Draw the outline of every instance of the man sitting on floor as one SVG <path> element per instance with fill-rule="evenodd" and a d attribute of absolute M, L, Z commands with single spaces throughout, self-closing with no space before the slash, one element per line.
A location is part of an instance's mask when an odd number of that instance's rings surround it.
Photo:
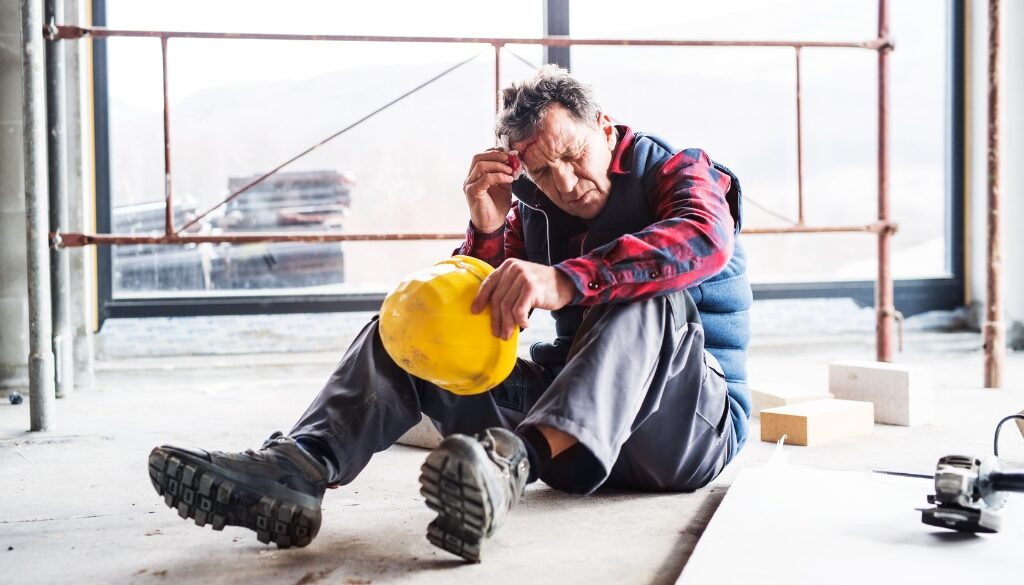
<path fill-rule="evenodd" d="M 745 363 L 751 294 L 740 241 L 741 197 L 738 178 L 699 149 L 676 151 L 658 137 L 615 124 L 600 110 L 589 87 L 555 66 L 544 66 L 534 77 L 505 89 L 495 132 L 508 149 L 489 149 L 474 156 L 463 188 L 471 217 L 466 240 L 456 252 L 484 260 L 497 268 L 483 283 L 471 310 L 491 309 L 493 334 L 508 340 L 515 327 L 526 327 L 532 308 L 552 310 L 558 337 L 531 347 L 531 360 L 519 359 L 509 377 L 486 394 L 459 397 L 402 370 L 382 348 L 376 316 L 363 328 L 322 390 L 288 435 L 274 434 L 259 450 L 233 454 L 166 446 L 155 448 L 149 458 L 151 479 L 167 504 L 199 524 L 246 526 L 281 547 L 308 545 L 320 528 L 323 491 L 352 481 L 376 452 L 386 449 L 426 414 L 447 438 L 428 457 L 420 479 L 427 504 L 439 514 L 428 528 L 429 541 L 468 560 L 479 561 L 481 541 L 492 535 L 521 497 L 527 483 L 540 479 L 557 490 L 585 495 L 604 485 L 644 490 L 691 491 L 711 482 L 744 445 L 750 412 Z M 515 178 L 521 163 L 526 176 Z"/>

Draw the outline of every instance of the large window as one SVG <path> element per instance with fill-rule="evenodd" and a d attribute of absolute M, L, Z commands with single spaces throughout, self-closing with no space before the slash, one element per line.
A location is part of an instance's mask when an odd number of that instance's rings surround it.
<path fill-rule="evenodd" d="M 797 217 L 795 58 L 793 48 L 638 48 L 574 47 L 572 70 L 594 82 L 608 110 L 630 124 L 661 134 L 679 148 L 699 146 L 740 175 L 748 199 L 746 223 L 750 226 L 785 226 Z M 949 129 L 948 16 L 944 3 L 927 0 L 891 0 L 891 26 L 897 46 L 891 65 L 891 214 L 901 227 L 893 243 L 893 268 L 896 278 L 945 277 L 953 272 L 947 258 L 947 137 Z M 858 49 L 808 48 L 802 50 L 802 91 L 806 222 L 811 225 L 871 224 L 877 213 L 877 53 Z M 612 19 L 621 3 L 609 0 L 572 3 L 571 22 L 574 37 L 856 41 L 870 40 L 877 35 L 877 2 L 869 0 L 802 1 L 724 0 L 716 2 L 638 2 Z M 750 275 L 755 282 L 859 281 L 877 276 L 875 239 L 864 235 L 788 235 L 748 237 Z M 637 99 L 638 85 L 648 97 Z"/>
<path fill-rule="evenodd" d="M 181 226 L 251 180 L 456 64 L 477 57 L 315 151 L 189 228 L 189 233 L 332 230 L 344 232 L 463 232 L 467 221 L 461 186 L 471 155 L 493 143 L 494 57 L 490 45 L 174 39 L 169 40 L 170 134 L 176 225 Z M 94 0 L 96 21 L 111 28 L 422 36 L 539 37 L 547 23 L 568 19 L 573 37 L 867 40 L 875 37 L 877 3 L 872 0 L 763 2 L 756 0 L 616 3 L 604 0 L 518 2 L 514 7 L 469 1 L 342 3 L 318 0 L 290 3 L 239 1 Z M 570 58 L 573 71 L 594 84 L 606 110 L 624 124 L 660 134 L 679 147 L 699 146 L 733 169 L 743 179 L 748 226 L 777 226 L 796 216 L 796 156 L 793 49 L 573 47 Z M 101 247 L 101 316 L 372 308 L 402 275 L 450 254 L 457 241 L 171 245 Z M 917 309 L 959 302 L 956 207 L 959 185 L 950 158 L 958 152 L 958 27 L 958 0 L 948 10 L 929 0 L 892 0 L 892 26 L 897 43 L 892 70 L 892 213 L 900 225 L 893 252 L 899 304 L 914 289 Z M 99 229 L 122 233 L 162 233 L 164 193 L 160 41 L 115 38 L 96 42 Z M 803 59 L 806 220 L 812 225 L 870 223 L 876 210 L 876 56 L 871 50 L 805 49 Z M 841 294 L 870 300 L 877 239 L 867 235 L 786 235 L 746 237 L 752 275 L 763 296 Z M 502 83 L 528 75 L 545 57 L 539 46 L 511 45 L 502 50 Z"/>

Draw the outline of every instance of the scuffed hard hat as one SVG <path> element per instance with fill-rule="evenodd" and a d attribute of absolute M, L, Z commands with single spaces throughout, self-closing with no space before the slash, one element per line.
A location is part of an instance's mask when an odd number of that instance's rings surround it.
<path fill-rule="evenodd" d="M 482 282 L 495 269 L 479 259 L 459 255 L 409 275 L 385 299 L 380 312 L 379 332 L 386 351 L 406 372 L 458 395 L 471 395 L 486 392 L 501 382 L 511 373 L 516 361 L 518 327 L 507 341 L 494 336 L 491 331 L 491 312 L 489 306 L 476 315 L 469 309 Z"/>

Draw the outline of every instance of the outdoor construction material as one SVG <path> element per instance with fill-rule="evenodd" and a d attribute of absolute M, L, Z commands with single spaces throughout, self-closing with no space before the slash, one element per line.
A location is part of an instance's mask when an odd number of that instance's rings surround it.
<path fill-rule="evenodd" d="M 425 414 L 422 419 L 412 428 L 400 437 L 397 442 L 400 444 L 427 449 L 434 449 L 440 444 L 443 438 L 431 421 Z"/>
<path fill-rule="evenodd" d="M 685 585 L 721 582 L 726 563 L 729 583 L 761 583 L 857 585 L 873 582 L 926 584 L 968 582 L 1002 582 L 1019 568 L 1019 556 L 1024 547 L 1024 499 L 1010 499 L 1004 511 L 1005 531 L 997 534 L 964 537 L 922 524 L 916 508 L 923 507 L 934 485 L 931 479 L 897 477 L 859 472 L 842 472 L 786 467 L 779 469 L 745 469 L 740 472 L 697 545 L 677 584 Z M 736 551 L 743 551 L 743 562 L 735 562 Z"/>
<path fill-rule="evenodd" d="M 819 400 L 761 410 L 761 441 L 775 442 L 785 437 L 785 444 L 811 446 L 834 440 L 870 433 L 873 429 L 874 417 L 872 403 L 866 402 L 843 400 Z"/>
<path fill-rule="evenodd" d="M 829 389 L 836 398 L 872 402 L 875 407 L 875 421 L 880 423 L 907 426 L 930 423 L 933 417 L 933 398 L 931 373 L 922 368 L 897 364 L 865 361 L 831 362 L 829 370 Z"/>
<path fill-rule="evenodd" d="M 754 416 L 759 416 L 761 410 L 816 400 L 832 399 L 833 395 L 826 391 L 812 387 L 788 384 L 759 384 L 751 387 L 752 411 Z"/>

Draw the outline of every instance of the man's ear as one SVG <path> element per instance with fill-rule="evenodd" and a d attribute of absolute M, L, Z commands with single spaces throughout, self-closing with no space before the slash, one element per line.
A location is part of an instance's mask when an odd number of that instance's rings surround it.
<path fill-rule="evenodd" d="M 617 133 L 614 127 L 614 124 L 609 115 L 600 111 L 597 120 L 599 128 L 608 144 L 611 149 L 615 148 L 617 141 Z"/>

